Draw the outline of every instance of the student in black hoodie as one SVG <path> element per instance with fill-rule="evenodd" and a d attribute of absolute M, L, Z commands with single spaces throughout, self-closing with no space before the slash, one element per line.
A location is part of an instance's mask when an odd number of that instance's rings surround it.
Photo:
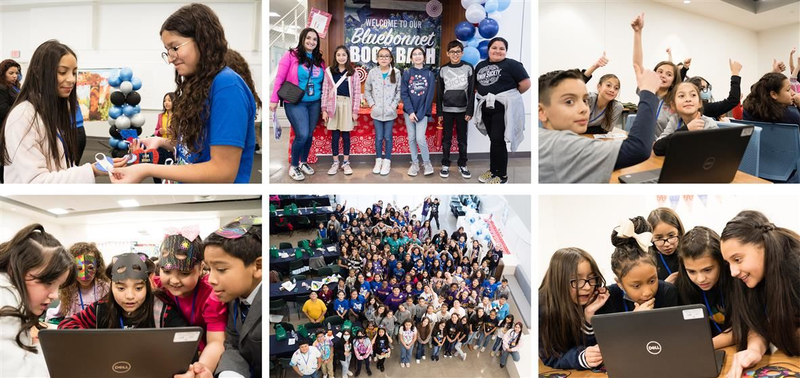
<path fill-rule="evenodd" d="M 461 60 L 464 48 L 461 42 L 455 40 L 448 43 L 447 52 L 450 62 L 440 67 L 437 83 L 437 95 L 436 110 L 440 121 L 443 121 L 442 146 L 442 167 L 439 175 L 444 178 L 449 177 L 450 151 L 452 140 L 453 124 L 455 124 L 459 152 L 458 167 L 463 178 L 471 178 L 471 174 L 467 167 L 467 122 L 471 119 L 474 109 L 474 67 L 470 64 Z"/>

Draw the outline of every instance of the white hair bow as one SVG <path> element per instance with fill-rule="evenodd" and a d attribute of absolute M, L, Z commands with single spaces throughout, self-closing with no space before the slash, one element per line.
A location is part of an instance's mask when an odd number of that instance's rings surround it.
<path fill-rule="evenodd" d="M 630 219 L 625 219 L 613 230 L 617 232 L 617 236 L 623 238 L 634 238 L 640 246 L 642 250 L 647 251 L 652 243 L 652 232 L 646 232 L 638 234 L 635 231 L 635 227 L 633 223 Z"/>

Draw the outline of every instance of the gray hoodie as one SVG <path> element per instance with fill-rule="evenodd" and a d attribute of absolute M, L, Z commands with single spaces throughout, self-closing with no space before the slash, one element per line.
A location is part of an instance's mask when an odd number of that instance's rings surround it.
<path fill-rule="evenodd" d="M 391 83 L 391 70 L 384 80 L 379 67 L 375 67 L 369 71 L 365 86 L 365 92 L 364 97 L 371 108 L 372 106 L 371 114 L 372 118 L 379 121 L 388 121 L 396 119 L 397 115 L 397 109 L 400 102 L 400 83 L 402 80 L 401 72 L 396 68 L 392 68 L 395 72 L 395 83 Z"/>

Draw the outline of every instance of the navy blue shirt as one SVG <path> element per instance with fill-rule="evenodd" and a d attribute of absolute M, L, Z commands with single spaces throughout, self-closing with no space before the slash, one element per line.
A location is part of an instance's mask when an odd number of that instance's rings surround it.
<path fill-rule="evenodd" d="M 350 97 L 349 87 L 347 78 L 339 86 L 337 89 L 337 96 L 341 96 Z M 345 73 L 337 73 L 335 69 L 332 69 L 331 71 L 334 84 L 338 82 Z"/>

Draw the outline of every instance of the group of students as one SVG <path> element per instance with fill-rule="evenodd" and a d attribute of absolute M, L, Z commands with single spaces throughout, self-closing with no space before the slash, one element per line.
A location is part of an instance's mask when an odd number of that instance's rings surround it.
<path fill-rule="evenodd" d="M 196 326 L 203 328 L 205 337 L 201 339 L 197 353 L 186 372 L 175 377 L 209 377 L 223 375 L 234 377 L 261 377 L 261 284 L 262 262 L 260 217 L 245 216 L 236 219 L 202 239 L 196 226 L 169 230 L 154 260 L 141 253 L 126 253 L 114 256 L 108 265 L 94 243 L 76 243 L 67 249 L 38 223 L 22 229 L 8 241 L 0 245 L 0 376 L 47 377 L 49 373 L 35 333 L 47 327 L 39 322 L 43 319 L 58 324 L 58 329 L 133 329 Z M 57 299 L 61 301 L 56 307 L 50 304 Z"/>
<path fill-rule="evenodd" d="M 615 249 L 611 256 L 611 267 L 615 276 L 615 283 L 608 286 L 596 262 L 588 252 L 578 248 L 562 248 L 554 253 L 539 290 L 539 356 L 545 365 L 559 369 L 594 369 L 603 363 L 602 346 L 597 344 L 591 320 L 595 314 L 616 313 L 691 304 L 706 305 L 714 349 L 736 345 L 739 352 L 733 355 L 729 377 L 741 377 L 743 370 L 756 364 L 772 345 L 789 356 L 800 356 L 800 236 L 794 231 L 774 225 L 760 212 L 748 210 L 741 212 L 728 222 L 720 235 L 710 228 L 699 225 L 685 232 L 678 214 L 669 208 L 657 208 L 645 219 L 638 215 L 612 230 L 611 238 Z"/>
<path fill-rule="evenodd" d="M 299 340 L 300 349 L 292 356 L 292 366 L 301 376 L 318 377 L 320 368 L 324 377 L 334 377 L 334 361 L 341 362 L 341 375 L 347 378 L 352 361 L 357 377 L 363 368 L 371 375 L 370 361 L 377 362 L 378 369 L 385 370 L 385 361 L 399 350 L 401 367 L 410 367 L 412 358 L 418 364 L 427 358 L 425 348 L 431 348 L 430 358 L 432 362 L 454 357 L 467 358 L 466 346 L 480 354 L 490 348 L 490 355 L 500 357 L 500 366 L 505 367 L 508 355 L 518 362 L 522 326 L 509 312 L 510 289 L 506 278 L 497 283 L 495 276 L 503 252 L 490 244 L 486 250 L 475 240 L 468 244 L 465 230 L 461 228 L 451 234 L 442 228 L 434 235 L 428 220 L 421 226 L 415 223 L 416 215 L 407 205 L 401 209 L 387 204 L 384 210 L 382 200 L 358 215 L 351 209 L 353 222 L 347 222 L 345 213 L 334 213 L 341 255 L 337 261 L 342 277 L 334 288 L 324 285 L 301 306 L 309 322 L 322 326 L 315 340 Z M 335 315 L 348 322 L 349 328 L 343 328 L 340 336 L 324 329 L 325 318 Z"/>
<path fill-rule="evenodd" d="M 539 130 L 539 183 L 607 183 L 613 171 L 641 163 L 651 157 L 651 152 L 659 156 L 665 155 L 672 135 L 678 132 L 715 129 L 726 114 L 732 112 L 739 119 L 763 122 L 800 125 L 800 58 L 795 66 L 794 48 L 790 54 L 790 77 L 785 76 L 786 64 L 774 60 L 772 72 L 767 73 L 751 86 L 750 93 L 740 105 L 742 64 L 729 59 L 731 75 L 730 92 L 724 100 L 713 101 L 711 84 L 701 76 L 687 77 L 692 58 L 676 65 L 670 59 L 657 63 L 653 71 L 643 69 L 642 32 L 644 25 L 644 13 L 632 20 L 631 26 L 634 32 L 634 47 L 633 60 L 637 81 L 639 100 L 636 116 L 625 140 L 604 141 L 583 137 L 579 134 L 607 133 L 620 126 L 623 107 L 616 99 L 621 86 L 619 78 L 612 74 L 602 75 L 597 85 L 597 92 L 587 93 L 586 86 L 594 71 L 608 63 L 605 54 L 586 70 L 562 70 L 549 72 L 539 77 L 539 119 L 542 126 Z"/>
<path fill-rule="evenodd" d="M 167 113 L 167 98 L 170 106 L 168 125 L 163 125 L 162 114 L 158 123 L 170 129 L 159 137 L 139 138 L 138 145 L 151 150 L 163 149 L 169 152 L 176 164 L 170 165 L 144 163 L 126 166 L 127 158 L 114 159 L 113 183 L 138 183 L 149 177 L 181 182 L 225 182 L 246 183 L 250 181 L 256 140 L 254 123 L 259 102 L 247 63 L 239 54 L 229 48 L 217 15 L 205 4 L 191 4 L 181 8 L 167 18 L 158 32 L 166 50 L 162 55 L 166 62 L 175 66 L 175 92 L 164 96 L 164 112 Z M 80 164 L 86 135 L 75 124 L 82 124 L 75 90 L 78 66 L 77 54 L 68 46 L 50 39 L 33 52 L 25 79 L 21 86 L 9 79 L 19 75 L 19 65 L 5 70 L 0 102 L 7 97 L 14 97 L 12 105 L 0 103 L 0 116 L 7 105 L 9 109 L 0 129 L 0 163 L 4 168 L 4 181 L 10 183 L 94 183 L 97 176 L 107 176 L 108 172 L 91 163 Z"/>
<path fill-rule="evenodd" d="M 507 183 L 508 142 L 514 152 L 524 137 L 524 105 L 521 95 L 530 88 L 530 77 L 520 62 L 505 57 L 509 42 L 498 36 L 488 42 L 488 58 L 474 66 L 461 60 L 464 47 L 457 39 L 447 44 L 449 63 L 439 68 L 439 77 L 426 66 L 426 50 L 416 46 L 411 52 L 411 67 L 403 72 L 396 68 L 393 54 L 389 48 L 381 48 L 377 54 L 377 66 L 370 70 L 365 81 L 363 99 L 370 108 L 375 130 L 376 159 L 373 174 L 390 174 L 393 144 L 392 129 L 402 100 L 411 161 L 407 175 L 416 176 L 421 172 L 418 151 L 422 158 L 422 172 L 425 176 L 434 174 L 426 134 L 436 96 L 436 114 L 443 123 L 441 177 L 449 178 L 450 152 L 455 124 L 459 155 L 457 163 L 460 174 L 466 179 L 472 178 L 467 165 L 467 122 L 473 119 L 479 131 L 490 138 L 490 169 L 477 178 L 483 183 Z M 278 93 L 287 82 L 305 90 L 302 99 L 296 103 L 284 102 L 287 117 L 295 134 L 291 147 L 290 177 L 299 182 L 315 172 L 307 160 L 313 141 L 313 132 L 321 116 L 331 132 L 333 163 L 327 174 L 334 175 L 341 169 L 346 176 L 354 173 L 350 164 L 350 134 L 354 128 L 362 102 L 361 85 L 347 47 L 343 45 L 335 47 L 331 66 L 327 67 L 320 51 L 318 34 L 313 28 L 306 28 L 300 34 L 298 45 L 286 53 L 280 61 L 269 108 L 275 111 L 281 98 Z M 339 161 L 339 138 L 343 143 L 343 162 Z"/>

